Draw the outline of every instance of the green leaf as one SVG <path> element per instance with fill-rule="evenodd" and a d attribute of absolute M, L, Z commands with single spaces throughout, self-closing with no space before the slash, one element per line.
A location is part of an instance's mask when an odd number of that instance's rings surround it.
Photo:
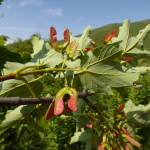
<path fill-rule="evenodd" d="M 67 67 L 68 68 L 78 68 L 79 69 L 80 68 L 81 60 L 82 59 L 76 59 L 75 61 L 67 60 L 65 64 Z"/>
<path fill-rule="evenodd" d="M 31 117 L 31 113 L 29 112 L 27 116 L 26 114 L 26 117 L 21 119 L 19 122 L 20 123 L 26 123 L 27 125 L 28 130 L 30 131 L 35 130 L 39 131 L 43 131 L 43 128 L 42 127 L 37 125 L 35 121 L 34 117 Z M 36 110 L 36 109 L 35 108 L 35 110 Z M 17 124 L 17 123 L 16 122 L 16 124 Z"/>
<path fill-rule="evenodd" d="M 16 124 L 18 123 L 26 117 L 28 117 L 26 116 L 36 108 L 35 105 L 29 105 L 27 106 L 20 106 L 16 108 L 17 109 L 11 111 L 6 114 L 5 119 L 0 126 L 0 134 L 1 134 L 6 130 L 11 127 L 12 127 Z"/>
<path fill-rule="evenodd" d="M 117 42 L 122 41 L 120 44 L 121 47 L 122 45 L 123 50 L 129 53 L 129 52 L 131 53 L 132 51 L 130 50 L 133 50 L 135 54 L 135 49 L 134 51 L 133 48 L 137 46 L 139 49 L 142 45 L 143 47 L 144 41 L 147 35 L 150 30 L 150 24 L 148 24 L 145 28 L 145 29 L 139 31 L 139 34 L 135 37 L 131 37 L 130 34 L 129 29 L 130 31 L 130 20 L 128 18 L 124 20 L 123 25 L 119 28 L 119 32 L 118 37 L 113 37 L 112 40 L 113 43 Z"/>
<path fill-rule="evenodd" d="M 86 125 L 89 121 L 89 119 L 85 116 L 84 116 L 83 112 L 84 114 L 85 106 L 85 102 L 81 99 L 79 98 L 78 104 L 77 111 L 73 111 L 73 114 L 76 121 L 76 131 L 79 131 L 81 128 L 86 126 Z"/>
<path fill-rule="evenodd" d="M 90 36 L 91 32 L 91 26 L 90 25 L 86 28 L 85 28 L 81 37 L 73 37 L 71 33 L 70 34 L 70 42 L 74 41 L 75 39 L 77 43 L 78 41 L 78 45 L 77 50 L 74 56 L 74 58 L 76 58 L 80 55 L 80 51 L 83 51 L 85 48 L 86 47 L 89 45 L 90 45 L 90 41 L 92 41 Z"/>
<path fill-rule="evenodd" d="M 122 50 L 126 50 L 128 40 L 129 36 L 130 22 L 130 21 L 128 18 L 123 21 L 123 25 L 120 27 L 119 28 L 119 32 L 118 37 L 113 37 L 112 40 L 113 43 L 120 42 L 121 40 L 120 46 L 124 49 Z"/>
<path fill-rule="evenodd" d="M 145 74 L 149 72 L 150 72 L 150 67 L 132 67 L 128 68 L 124 66 L 122 67 L 124 71 L 129 73 L 132 72 L 138 72 L 140 74 Z"/>
<path fill-rule="evenodd" d="M 54 50 L 52 50 L 48 52 L 44 58 L 40 59 L 41 65 L 42 63 L 42 68 L 53 68 L 57 65 L 61 64 L 63 61 L 62 53 L 57 52 Z M 66 59 L 66 55 L 64 55 L 64 59 Z"/>
<path fill-rule="evenodd" d="M 98 147 L 100 144 L 102 140 L 103 139 L 99 136 L 90 135 L 92 134 L 86 131 L 81 130 L 83 131 L 79 132 L 76 132 L 72 138 L 71 139 L 70 144 L 77 142 L 81 141 L 79 142 L 85 142 L 86 144 L 86 149 L 84 150 L 92 150 L 96 148 L 98 148 Z"/>
<path fill-rule="evenodd" d="M 40 40 L 39 37 L 34 36 L 32 40 L 33 48 L 34 52 L 35 53 L 31 54 L 32 60 L 32 62 L 36 63 L 38 60 L 44 57 L 45 57 L 46 53 L 49 51 L 46 47 L 46 43 L 45 45 L 44 40 Z"/>
<path fill-rule="evenodd" d="M 14 79 L 9 79 L 11 80 L 5 80 L 7 81 L 0 82 L 0 97 L 17 97 L 15 96 L 24 97 L 28 97 L 32 96 L 32 94 L 29 90 L 25 83 L 23 81 Z M 15 70 L 26 66 L 33 65 L 35 64 L 33 63 L 22 64 L 18 63 L 8 62 L 4 65 L 5 67 L 2 71 L 2 75 L 5 75 L 11 73 Z M 26 79 L 29 83 L 35 92 L 35 93 L 37 96 L 40 95 L 40 94 L 43 90 L 43 86 L 41 82 L 39 81 L 37 80 L 39 79 L 34 79 L 34 76 L 32 75 L 30 75 L 25 77 Z M 35 69 L 36 68 L 28 68 L 30 69 L 25 69 L 28 71 Z"/>
<path fill-rule="evenodd" d="M 134 139 L 135 137 L 135 128 L 139 126 L 139 125 L 143 125 L 148 124 L 150 123 L 149 117 L 145 114 L 150 111 L 150 104 L 149 104 L 146 106 L 139 104 L 141 105 L 135 106 L 134 103 L 133 104 L 132 100 L 129 100 L 126 104 L 125 102 L 124 112 L 126 113 L 126 118 L 128 118 L 124 121 L 120 122 L 120 123 L 123 127 L 127 129 L 127 130 L 131 135 Z"/>
<path fill-rule="evenodd" d="M 114 61 L 113 60 L 121 55 L 122 50 L 119 46 L 110 44 L 105 46 L 104 46 L 94 49 L 94 51 L 95 52 L 89 51 L 81 58 L 81 68 L 83 71 L 80 75 L 80 79 L 84 89 L 91 91 L 89 92 L 98 93 L 106 93 L 110 94 L 111 90 L 111 87 L 119 87 L 128 86 L 132 85 L 134 81 L 135 81 L 139 78 L 139 74 L 137 73 L 124 73 L 122 69 L 120 64 Z"/>
<path fill-rule="evenodd" d="M 30 55 L 32 56 L 32 62 L 36 63 L 37 64 L 41 64 L 42 66 L 42 68 L 52 68 L 61 63 L 62 63 L 63 59 L 62 58 L 62 54 L 57 52 L 53 49 L 49 43 L 45 43 L 44 40 L 41 40 L 37 37 L 33 37 L 33 41 L 32 39 L 34 53 Z M 66 54 L 65 56 L 64 60 L 66 58 Z"/>
<path fill-rule="evenodd" d="M 47 105 L 47 103 L 45 104 L 41 104 L 41 106 L 36 109 L 37 115 L 38 115 L 35 121 L 35 123 L 43 129 L 44 129 L 44 130 L 48 128 L 48 122 L 49 121 L 45 120 L 45 115 L 47 110 L 49 106 L 49 102 Z"/>
<path fill-rule="evenodd" d="M 3 69 L 4 68 L 4 64 L 7 62 L 5 61 L 16 62 L 24 63 L 24 61 L 20 54 L 13 52 L 9 51 L 5 46 L 1 46 L 0 49 L 0 69 Z"/>
<path fill-rule="evenodd" d="M 2 45 L 3 47 L 5 43 L 1 38 L 0 40 L 0 48 Z"/>
<path fill-rule="evenodd" d="M 128 18 L 124 20 L 123 25 L 119 28 L 119 32 L 118 37 L 113 37 L 112 40 L 113 43 L 118 42 L 120 42 L 121 40 L 120 46 L 122 46 L 124 51 L 125 51 L 124 56 L 128 58 L 132 58 L 132 64 L 130 65 L 134 64 L 132 65 L 137 65 L 138 61 L 137 60 L 141 58 L 147 57 L 148 54 L 150 54 L 150 52 L 146 50 L 143 49 L 144 41 L 147 35 L 150 30 L 150 24 L 149 24 L 142 30 L 140 30 L 138 35 L 134 37 L 132 36 L 130 36 L 130 31 L 129 33 L 130 27 L 130 21 Z"/>
<path fill-rule="evenodd" d="M 34 129 L 38 131 L 42 131 L 48 128 L 48 121 L 45 120 L 45 116 L 47 108 L 48 108 L 49 104 L 43 104 L 37 108 L 36 107 L 35 105 L 20 106 L 18 107 L 14 110 L 12 110 L 6 114 L 5 119 L 3 120 L 1 125 L 0 126 L 0 133 L 1 135 L 4 131 L 18 123 L 27 123 L 29 131 L 32 131 Z M 36 112 L 37 117 L 36 118 L 32 117 L 31 116 L 31 112 Z"/>
<path fill-rule="evenodd" d="M 143 50 L 144 41 L 147 35 L 150 30 L 150 24 L 148 24 L 144 29 L 139 31 L 139 34 L 135 37 L 131 37 L 130 35 L 128 41 L 126 51 L 129 51 L 129 53 L 132 53 L 133 49 L 135 51 L 133 48 L 133 47 L 137 47 L 139 49 Z"/>

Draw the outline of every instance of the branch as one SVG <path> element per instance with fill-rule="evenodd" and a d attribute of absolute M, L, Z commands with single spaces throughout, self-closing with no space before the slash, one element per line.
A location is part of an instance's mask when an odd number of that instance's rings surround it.
<path fill-rule="evenodd" d="M 88 100 L 87 96 L 89 96 L 88 93 L 87 94 L 85 89 L 81 92 L 83 93 L 83 97 L 82 97 L 85 102 L 94 110 L 100 115 L 101 115 L 100 111 Z M 93 93 L 92 92 L 92 94 L 93 94 Z"/>
<path fill-rule="evenodd" d="M 54 98 L 54 96 L 50 97 L 46 97 L 34 98 L 28 98 L 12 97 L 4 98 L 0 98 L 0 106 L 12 106 L 27 105 L 37 104 L 46 103 L 51 103 Z M 82 98 L 86 96 L 96 95 L 93 93 L 87 93 L 87 94 L 83 92 L 82 93 L 78 93 L 78 98 Z M 65 101 L 65 98 L 64 99 Z"/>

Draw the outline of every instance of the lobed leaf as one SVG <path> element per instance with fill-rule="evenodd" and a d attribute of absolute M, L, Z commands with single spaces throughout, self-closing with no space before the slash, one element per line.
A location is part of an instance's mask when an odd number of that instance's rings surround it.
<path fill-rule="evenodd" d="M 91 31 L 91 27 L 89 24 L 89 26 L 85 28 L 81 37 L 76 37 L 72 36 L 71 32 L 70 35 L 70 42 L 74 41 L 75 39 L 78 44 L 77 50 L 74 56 L 74 58 L 76 58 L 80 55 L 80 51 L 83 51 L 85 48 L 86 47 L 89 45 L 90 45 L 91 37 L 90 38 Z"/>
<path fill-rule="evenodd" d="M 143 49 L 144 41 L 150 30 L 150 24 L 149 24 L 142 30 L 140 30 L 138 35 L 134 37 L 132 36 L 130 36 L 130 21 L 128 18 L 124 20 L 123 25 L 119 28 L 119 32 L 118 37 L 113 37 L 112 40 L 113 43 L 118 42 L 120 42 L 121 40 L 120 46 L 122 46 L 124 51 L 124 56 L 128 58 L 132 58 L 133 61 L 132 62 L 137 65 L 137 60 L 141 58 L 147 57 L 148 54 L 150 54 L 150 52 L 146 50 Z"/>
<path fill-rule="evenodd" d="M 45 57 L 45 56 L 48 52 L 49 51 L 46 47 L 46 45 L 44 41 L 45 40 L 40 40 L 39 37 L 34 36 L 32 39 L 33 48 L 34 52 L 35 53 L 31 54 L 32 60 L 32 62 L 36 63 L 37 61 L 44 57 Z M 40 65 L 40 62 L 39 63 Z"/>
<path fill-rule="evenodd" d="M 122 50 L 119 46 L 111 44 L 108 45 L 96 48 L 94 51 L 95 52 L 89 51 L 81 58 L 81 69 L 84 71 L 80 74 L 80 78 L 82 85 L 83 83 L 83 88 L 95 93 L 105 93 L 110 94 L 111 90 L 111 87 L 116 87 L 131 86 L 135 80 L 136 81 L 139 77 L 139 74 L 137 73 L 124 73 L 122 69 L 120 64 L 114 61 L 113 60 L 121 55 Z"/>
<path fill-rule="evenodd" d="M 62 58 L 62 54 L 57 52 L 53 49 L 49 43 L 45 43 L 44 40 L 39 40 L 39 38 L 37 37 L 33 37 L 33 41 L 32 39 L 33 44 L 33 48 L 34 52 L 31 56 L 32 56 L 32 62 L 33 62 L 39 65 L 40 63 L 42 66 L 42 68 L 54 68 L 55 66 L 60 64 L 60 62 L 61 64 L 63 60 Z"/>
<path fill-rule="evenodd" d="M 123 121 L 120 122 L 120 125 L 127 129 L 127 130 L 132 137 L 135 138 L 135 128 L 139 126 L 140 125 L 149 124 L 150 122 L 150 121 L 147 115 L 145 114 L 150 111 L 150 104 L 149 104 L 146 106 L 139 104 L 141 105 L 135 106 L 134 104 L 131 99 L 130 101 L 129 99 L 129 101 L 125 103 L 124 111 L 126 114 L 126 116 L 127 120 Z"/>

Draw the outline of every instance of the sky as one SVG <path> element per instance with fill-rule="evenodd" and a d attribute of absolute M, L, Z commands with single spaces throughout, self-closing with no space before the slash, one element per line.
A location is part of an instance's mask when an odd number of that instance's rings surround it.
<path fill-rule="evenodd" d="M 57 39 L 62 41 L 63 37 L 63 32 L 66 26 L 70 30 L 73 36 L 83 33 L 84 28 L 91 24 L 91 29 L 99 28 L 108 24 L 115 23 L 122 23 L 124 19 L 129 18 L 131 22 L 135 22 L 150 19 L 150 0 L 90 0 L 4 0 L 0 6 L 0 16 L 3 15 L 3 16 L 0 20 L 0 35 L 5 35 L 11 38 L 8 42 L 15 41 L 18 37 L 24 40 L 30 38 L 33 33 L 40 33 L 43 40 L 49 39 L 50 33 L 50 27 L 52 26 L 56 28 L 57 34 Z"/>

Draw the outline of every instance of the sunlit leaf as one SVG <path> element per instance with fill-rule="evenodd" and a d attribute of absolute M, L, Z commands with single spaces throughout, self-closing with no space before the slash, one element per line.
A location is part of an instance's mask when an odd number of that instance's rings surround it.
<path fill-rule="evenodd" d="M 34 36 L 32 39 L 33 48 L 34 52 L 35 53 L 31 54 L 32 60 L 32 62 L 36 63 L 38 60 L 39 58 L 39 60 L 44 57 L 45 57 L 45 56 L 49 50 L 46 48 L 46 44 L 45 44 L 44 40 L 40 40 L 39 37 Z M 40 62 L 39 63 L 40 65 Z"/>
<path fill-rule="evenodd" d="M 147 57 L 148 54 L 150 54 L 150 52 L 146 50 L 143 49 L 144 41 L 147 35 L 150 30 L 150 24 L 149 24 L 142 30 L 140 30 L 138 35 L 134 37 L 130 35 L 130 21 L 128 18 L 124 20 L 123 25 L 119 28 L 119 32 L 118 37 L 113 37 L 112 40 L 113 43 L 118 42 L 120 42 L 121 40 L 120 46 L 124 47 L 123 48 L 124 54 L 125 52 L 124 56 L 128 58 L 132 58 L 132 62 L 137 65 L 137 60 L 141 58 Z"/>
<path fill-rule="evenodd" d="M 91 37 L 90 38 L 91 30 L 91 26 L 90 25 L 86 28 L 85 28 L 81 37 L 76 37 L 72 36 L 71 32 L 70 35 L 70 42 L 74 41 L 75 39 L 77 43 L 78 41 L 78 45 L 77 50 L 74 56 L 74 58 L 76 58 L 80 55 L 80 51 L 83 51 L 85 48 L 86 47 L 89 45 L 90 45 Z"/>
<path fill-rule="evenodd" d="M 62 63 L 63 59 L 62 58 L 62 54 L 57 52 L 53 49 L 49 43 L 45 43 L 44 40 L 41 40 L 37 37 L 33 37 L 33 40 L 32 40 L 34 52 L 35 53 L 31 54 L 32 58 L 32 62 L 36 63 L 37 65 L 40 64 L 42 65 L 42 68 L 52 68 L 61 63 Z M 66 58 L 66 55 L 65 56 Z"/>
<path fill-rule="evenodd" d="M 122 51 L 122 48 L 118 47 L 117 45 L 113 45 L 109 44 L 110 45 L 103 46 L 95 49 L 94 52 L 90 51 L 89 51 L 82 57 L 81 62 L 81 68 L 83 71 L 80 76 L 81 83 L 83 84 L 83 88 L 95 93 L 101 93 L 101 92 L 110 94 L 111 90 L 111 87 L 116 87 L 131 86 L 135 80 L 136 81 L 138 79 L 139 75 L 138 73 L 124 73 L 122 69 L 120 64 L 112 60 L 116 59 L 115 58 L 120 56 Z"/>

